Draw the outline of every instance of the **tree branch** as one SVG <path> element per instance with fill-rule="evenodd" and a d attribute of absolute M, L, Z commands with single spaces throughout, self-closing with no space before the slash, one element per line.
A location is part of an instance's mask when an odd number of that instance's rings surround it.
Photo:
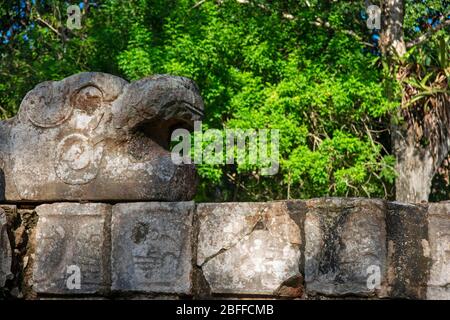
<path fill-rule="evenodd" d="M 284 19 L 291 20 L 295 19 L 295 17 L 291 14 L 287 12 L 282 12 L 281 14 Z M 267 12 L 270 12 L 270 9 L 266 6 L 262 4 L 256 4 L 256 6 L 263 10 Z M 251 4 L 250 1 L 251 0 L 237 0 L 238 3 L 243 4 Z M 306 3 L 309 5 L 309 2 Z"/>
<path fill-rule="evenodd" d="M 352 37 L 360 43 L 370 47 L 374 47 L 376 46 L 372 44 L 364 41 L 363 40 L 357 33 L 351 30 L 340 30 L 332 28 L 329 22 L 327 21 L 324 22 L 321 18 L 317 18 L 315 21 L 309 22 L 312 24 L 316 26 L 325 28 L 331 30 L 335 32 L 339 32 L 343 33 Z"/>
<path fill-rule="evenodd" d="M 446 21 L 446 17 L 450 16 L 450 12 L 449 12 L 440 19 L 439 20 L 440 24 L 435 28 L 432 28 L 429 30 L 424 34 L 413 40 L 408 42 L 406 46 L 408 49 L 414 46 L 422 43 L 431 37 L 433 34 L 447 26 L 450 25 L 450 19 Z"/>
<path fill-rule="evenodd" d="M 49 23 L 41 18 L 41 17 L 37 11 L 36 14 L 37 12 L 37 16 L 36 20 L 42 24 L 47 27 L 55 33 L 60 37 L 61 37 L 61 36 L 60 32 L 56 29 Z"/>
<path fill-rule="evenodd" d="M 206 0 L 202 0 L 198 2 L 191 8 L 191 10 L 196 8 L 200 6 L 204 3 L 206 2 Z"/>

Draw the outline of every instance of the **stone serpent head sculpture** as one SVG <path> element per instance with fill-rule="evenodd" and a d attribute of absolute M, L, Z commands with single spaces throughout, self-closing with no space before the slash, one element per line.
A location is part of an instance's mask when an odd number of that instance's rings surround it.
<path fill-rule="evenodd" d="M 118 77 L 102 73 L 80 73 L 58 81 L 45 82 L 38 85 L 26 95 L 22 102 L 17 117 L 0 122 L 0 201 L 112 200 L 145 200 L 180 201 L 192 199 L 195 193 L 197 178 L 194 165 L 177 165 L 172 162 L 169 148 L 171 132 L 178 128 L 192 129 L 194 121 L 201 120 L 203 115 L 203 103 L 197 87 L 193 81 L 182 77 L 162 75 L 153 76 L 130 83 Z"/>

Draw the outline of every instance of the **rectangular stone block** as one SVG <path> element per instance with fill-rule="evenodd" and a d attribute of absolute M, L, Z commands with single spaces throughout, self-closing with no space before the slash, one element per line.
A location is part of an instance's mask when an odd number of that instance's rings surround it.
<path fill-rule="evenodd" d="M 197 209 L 197 215 L 199 222 L 199 228 L 197 262 L 210 289 L 212 294 L 275 295 L 297 297 L 301 296 L 303 292 L 303 277 L 301 273 L 302 259 L 301 248 L 303 244 L 302 226 L 306 209 L 303 201 L 282 201 L 263 203 L 220 203 L 198 204 Z"/>
<path fill-rule="evenodd" d="M 427 299 L 436 300 L 450 300 L 450 203 L 430 203 L 428 210 L 428 230 L 431 260 L 431 266 L 427 290 Z"/>
<path fill-rule="evenodd" d="M 8 237 L 7 228 L 7 220 L 6 213 L 0 206 L 0 288 L 4 287 L 5 283 L 12 275 L 11 270 L 12 258 L 12 254 L 10 241 Z"/>
<path fill-rule="evenodd" d="M 36 244 L 35 261 L 33 272 L 34 289 L 37 293 L 48 294 L 68 294 L 72 295 L 83 294 L 104 293 L 109 289 L 110 275 L 109 267 L 110 237 L 109 225 L 111 210 L 111 206 L 106 204 L 55 203 L 38 206 L 35 210 L 39 217 L 36 229 Z"/>
<path fill-rule="evenodd" d="M 385 203 L 380 200 L 357 199 L 351 198 L 324 198 L 307 201 L 308 210 L 305 222 L 305 236 L 306 240 L 305 255 L 305 280 L 307 293 L 314 295 L 341 296 L 345 295 L 360 296 L 383 296 L 386 279 L 386 248 Z"/>
<path fill-rule="evenodd" d="M 388 295 L 393 298 L 422 299 L 426 299 L 427 283 L 430 265 L 430 251 L 428 239 L 428 230 L 427 211 L 426 206 L 388 202 L 387 205 L 386 220 L 388 259 Z"/>
<path fill-rule="evenodd" d="M 192 260 L 193 222 L 194 202 L 175 202 L 171 203 L 147 202 L 145 203 L 128 203 L 118 204 L 113 207 L 112 222 L 112 290 L 117 291 L 128 291 L 152 293 L 192 294 Z"/>

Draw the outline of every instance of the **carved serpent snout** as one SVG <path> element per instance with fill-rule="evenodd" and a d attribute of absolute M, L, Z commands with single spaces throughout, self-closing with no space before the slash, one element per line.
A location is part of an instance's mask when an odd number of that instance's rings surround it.
<path fill-rule="evenodd" d="M 196 180 L 195 168 L 190 165 L 176 165 L 171 161 L 169 143 L 171 132 L 179 127 L 192 128 L 194 121 L 202 119 L 204 106 L 198 89 L 193 81 L 182 77 L 163 75 L 153 76 L 130 83 L 118 77 L 102 73 L 81 73 L 56 82 L 45 82 L 38 85 L 26 95 L 21 104 L 18 116 L 5 122 L 0 122 L 0 154 L 2 159 L 4 179 L 3 188 L 4 199 L 34 201 L 63 200 L 191 200 L 195 192 Z"/>
<path fill-rule="evenodd" d="M 162 75 L 157 75 L 137 81 L 129 85 L 122 96 L 117 102 L 114 114 L 114 126 L 117 128 L 123 128 L 131 132 L 138 130 L 143 130 L 157 142 L 167 148 L 170 137 L 170 133 L 176 128 L 180 127 L 192 129 L 194 125 L 194 121 L 198 121 L 202 119 L 204 106 L 196 84 L 191 80 L 183 77 Z"/>

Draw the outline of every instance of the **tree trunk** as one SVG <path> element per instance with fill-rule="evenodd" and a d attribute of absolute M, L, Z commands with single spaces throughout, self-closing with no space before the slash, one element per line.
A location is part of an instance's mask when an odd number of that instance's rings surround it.
<path fill-rule="evenodd" d="M 427 201 L 430 193 L 432 180 L 443 161 L 448 155 L 450 142 L 450 104 L 447 95 L 440 95 L 433 99 L 433 106 L 428 113 L 423 113 L 423 106 L 419 106 L 416 111 L 402 110 L 402 115 L 405 121 L 402 125 L 393 125 L 391 133 L 394 153 L 397 159 L 396 170 L 398 174 L 396 181 L 396 201 L 415 203 Z M 416 119 L 421 119 L 420 123 Z"/>
<path fill-rule="evenodd" d="M 409 129 L 401 130 L 405 128 L 392 127 L 392 136 L 394 151 L 397 161 L 395 169 L 398 175 L 395 182 L 396 196 L 396 201 L 415 203 L 427 201 L 431 188 L 431 182 L 433 175 L 433 160 L 428 150 L 421 148 L 417 148 L 414 137 L 410 134 Z"/>
<path fill-rule="evenodd" d="M 404 14 L 404 0 L 384 0 L 382 7 L 382 18 L 381 47 L 382 51 L 385 56 L 403 56 L 406 52 L 406 46 L 404 40 L 403 26 Z"/>
<path fill-rule="evenodd" d="M 402 123 L 391 125 L 391 133 L 393 152 L 397 159 L 396 170 L 398 175 L 396 181 L 396 200 L 413 203 L 428 201 L 433 177 L 443 161 L 448 155 L 449 150 L 450 106 L 448 95 L 441 95 L 430 98 L 431 107 L 428 112 L 419 102 L 407 108 L 400 107 L 399 114 Z M 391 63 L 395 63 L 395 57 L 402 57 L 406 52 L 403 29 L 404 9 L 404 0 L 384 0 L 382 6 L 382 21 L 381 44 L 382 53 Z M 410 88 L 403 87 L 402 107 L 408 102 L 411 96 Z M 403 78 L 408 76 L 409 71 L 401 67 L 396 76 L 399 81 Z"/>

